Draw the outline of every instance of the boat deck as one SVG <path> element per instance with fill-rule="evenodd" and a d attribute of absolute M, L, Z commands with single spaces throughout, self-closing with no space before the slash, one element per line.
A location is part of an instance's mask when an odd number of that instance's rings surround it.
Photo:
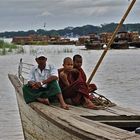
<path fill-rule="evenodd" d="M 95 139 L 100 140 L 140 140 L 140 135 L 134 133 L 133 129 L 137 127 L 140 127 L 140 111 L 133 110 L 128 108 L 125 108 L 117 106 L 105 108 L 104 110 L 94 110 L 81 107 L 74 106 L 70 106 L 70 110 L 65 110 L 61 108 L 60 108 L 58 104 L 52 104 L 49 106 L 36 102 L 34 102 L 28 105 L 24 103 L 24 101 L 22 95 L 22 86 L 20 82 L 17 77 L 18 76 L 13 75 L 9 75 L 9 77 L 17 92 L 21 94 L 17 94 L 18 102 L 19 105 L 22 110 L 26 110 L 26 112 L 20 114 L 26 118 L 30 118 L 29 120 L 35 119 L 34 122 L 35 122 L 34 126 L 38 126 L 43 129 L 43 130 L 45 134 L 46 128 L 50 127 L 50 126 L 49 122 L 46 127 L 45 125 L 45 121 L 38 121 L 38 118 L 35 117 L 35 113 L 39 114 L 41 118 L 50 122 L 67 133 L 68 132 L 70 133 L 69 138 L 67 136 L 66 139 L 72 139 L 81 140 L 79 139 L 87 140 L 91 140 Z M 54 140 L 57 139 L 63 139 L 64 134 L 60 134 L 59 137 L 55 134 L 55 138 L 53 137 Z M 33 132 L 34 130 L 28 126 L 27 128 L 28 130 Z M 23 125 L 27 127 L 27 123 Z M 30 113 L 33 111 L 34 109 L 34 113 Z M 127 129 L 131 129 L 128 132 Z M 48 136 L 50 132 L 51 131 L 48 132 Z M 60 133 L 59 130 L 58 133 Z M 30 132 L 30 133 L 28 135 L 32 133 Z"/>

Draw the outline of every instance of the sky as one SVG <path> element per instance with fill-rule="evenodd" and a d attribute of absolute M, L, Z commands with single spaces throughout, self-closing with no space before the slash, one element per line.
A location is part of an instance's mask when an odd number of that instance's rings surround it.
<path fill-rule="evenodd" d="M 118 23 L 124 14 L 129 5 L 131 1 L 132 0 L 0 0 L 0 32 L 11 31 L 20 31 L 35 30 L 40 29 L 49 30 L 54 29 L 58 30 L 59 29 L 63 29 L 67 27 L 78 27 L 86 25 L 91 25 L 100 26 L 101 24 L 105 24 L 113 22 Z M 140 23 L 139 12 L 140 14 L 140 0 L 137 0 L 135 4 L 124 23 Z"/>

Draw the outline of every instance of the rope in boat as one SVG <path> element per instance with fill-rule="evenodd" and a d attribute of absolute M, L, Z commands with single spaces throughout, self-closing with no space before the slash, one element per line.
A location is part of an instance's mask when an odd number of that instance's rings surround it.
<path fill-rule="evenodd" d="M 107 98 L 104 96 L 94 91 L 94 92 L 91 93 L 93 97 L 92 101 L 95 105 L 105 107 L 109 107 L 116 106 L 116 104 L 112 102 Z"/>

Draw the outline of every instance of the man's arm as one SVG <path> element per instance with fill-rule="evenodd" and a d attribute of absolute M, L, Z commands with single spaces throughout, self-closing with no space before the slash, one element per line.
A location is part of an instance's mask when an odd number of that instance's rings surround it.
<path fill-rule="evenodd" d="M 46 85 L 52 81 L 54 80 L 58 80 L 58 70 L 53 66 L 55 65 L 49 65 L 50 71 L 50 76 L 46 79 L 42 81 L 41 80 L 41 85 L 47 84 Z"/>
<path fill-rule="evenodd" d="M 28 85 L 33 89 L 37 89 L 43 86 L 41 84 L 40 82 L 28 81 Z"/>
<path fill-rule="evenodd" d="M 36 82 L 35 79 L 35 75 L 34 77 L 35 73 L 34 75 L 35 71 L 35 66 L 33 66 L 28 76 L 28 85 L 33 89 L 37 89 L 41 87 L 41 86 L 40 82 Z"/>
<path fill-rule="evenodd" d="M 62 82 L 63 82 L 66 87 L 70 85 L 70 84 L 67 78 L 67 75 L 62 71 L 60 74 L 60 78 Z"/>
<path fill-rule="evenodd" d="M 42 81 L 41 83 L 43 84 L 47 84 L 54 80 L 58 80 L 58 77 L 56 76 L 51 76 L 47 79 Z"/>

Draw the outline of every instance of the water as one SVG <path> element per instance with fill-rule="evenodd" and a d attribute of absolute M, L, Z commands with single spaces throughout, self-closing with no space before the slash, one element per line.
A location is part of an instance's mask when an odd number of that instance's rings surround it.
<path fill-rule="evenodd" d="M 53 46 L 49 46 L 24 46 L 26 54 L 20 54 L 12 55 L 0 56 L 0 80 L 1 78 L 0 87 L 0 140 L 23 140 L 21 124 L 19 117 L 16 99 L 13 87 L 8 79 L 7 74 L 10 73 L 16 74 L 19 60 L 21 57 L 26 62 L 30 62 L 35 64 L 34 57 L 35 59 L 34 53 L 36 49 L 41 47 L 45 48 L 45 52 L 48 59 L 49 63 L 54 63 L 57 67 L 61 67 L 63 59 L 67 56 L 72 57 L 77 53 L 83 56 L 83 66 L 88 78 L 101 55 L 103 51 L 101 50 L 83 50 L 83 46 L 80 47 L 76 46 Z M 104 59 L 97 72 L 93 78 L 92 82 L 94 81 L 97 85 L 98 89 L 97 92 L 104 95 L 120 106 L 128 107 L 140 110 L 139 105 L 140 107 L 140 93 L 139 95 L 140 87 L 140 58 L 139 60 L 140 53 L 140 49 L 130 49 L 128 50 L 109 50 Z"/>

